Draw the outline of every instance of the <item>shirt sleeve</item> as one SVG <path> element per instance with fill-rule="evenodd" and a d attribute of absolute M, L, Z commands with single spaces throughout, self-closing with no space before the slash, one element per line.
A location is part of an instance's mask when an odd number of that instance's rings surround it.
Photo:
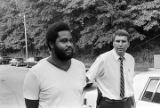
<path fill-rule="evenodd" d="M 133 76 L 135 76 L 135 59 L 133 57 L 133 66 L 132 64 L 133 68 L 132 66 Z"/>
<path fill-rule="evenodd" d="M 91 66 L 86 75 L 91 82 L 94 82 L 98 75 L 100 75 L 101 72 L 102 74 L 103 70 L 103 64 L 104 62 L 101 56 L 99 56 Z"/>
<path fill-rule="evenodd" d="M 33 72 L 29 71 L 26 75 L 24 80 L 23 91 L 24 98 L 32 100 L 39 100 L 39 90 L 40 92 L 39 87 L 39 83 L 37 78 Z"/>
<path fill-rule="evenodd" d="M 84 72 L 83 83 L 83 87 L 85 87 L 87 83 L 86 82 L 86 74 Z"/>
<path fill-rule="evenodd" d="M 82 84 L 84 88 L 86 85 L 86 69 L 84 63 L 82 67 L 83 68 L 82 71 Z"/>

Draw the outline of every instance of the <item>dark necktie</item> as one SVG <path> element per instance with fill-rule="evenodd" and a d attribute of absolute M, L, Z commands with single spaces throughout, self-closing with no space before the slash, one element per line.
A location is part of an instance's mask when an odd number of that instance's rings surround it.
<path fill-rule="evenodd" d="M 118 58 L 120 59 L 120 75 L 121 73 L 120 80 L 120 97 L 123 98 L 124 98 L 125 90 L 124 78 L 123 69 L 123 62 L 124 58 L 122 57 Z"/>

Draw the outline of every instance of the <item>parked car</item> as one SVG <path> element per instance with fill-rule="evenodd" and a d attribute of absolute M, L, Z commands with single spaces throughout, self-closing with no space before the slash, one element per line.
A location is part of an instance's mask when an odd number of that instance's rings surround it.
<path fill-rule="evenodd" d="M 24 59 L 20 57 L 16 57 L 18 58 L 14 58 L 10 61 L 10 65 L 13 66 L 18 66 L 16 67 L 21 66 L 25 66 L 27 64 L 24 63 Z"/>
<path fill-rule="evenodd" d="M 0 64 L 9 64 L 9 62 L 11 59 L 11 57 L 7 56 L 1 56 L 0 59 Z"/>
<path fill-rule="evenodd" d="M 151 70 L 150 70 L 146 72 L 141 73 L 136 75 L 134 79 L 134 91 L 136 104 L 136 108 L 160 108 L 160 69 L 153 69 Z M 86 99 L 86 103 L 87 105 L 93 107 L 91 108 L 96 108 L 96 103 L 97 95 L 98 93 L 96 88 L 91 87 L 91 88 L 86 91 L 85 92 L 84 98 Z"/>
<path fill-rule="evenodd" d="M 160 68 L 159 70 L 157 69 L 153 69 L 148 72 L 143 73 L 136 75 L 136 77 L 134 79 L 134 87 L 136 103 L 136 108 L 160 108 Z"/>
<path fill-rule="evenodd" d="M 98 93 L 96 85 L 93 84 L 92 86 L 85 88 L 84 93 L 84 97 L 85 105 L 91 108 L 96 108 L 96 104 Z"/>
<path fill-rule="evenodd" d="M 39 63 L 37 62 L 43 58 L 41 57 L 32 57 L 28 58 L 25 62 L 27 67 L 30 68 L 36 64 Z"/>

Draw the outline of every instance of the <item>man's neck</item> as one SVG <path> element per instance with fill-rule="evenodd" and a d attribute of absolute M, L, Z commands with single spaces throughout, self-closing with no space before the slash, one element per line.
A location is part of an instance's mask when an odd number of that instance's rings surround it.
<path fill-rule="evenodd" d="M 58 68 L 59 68 L 65 71 L 69 71 L 68 70 L 70 67 L 71 63 L 71 59 L 66 61 L 63 61 L 54 56 L 50 56 L 47 60 L 49 61 L 47 62 L 51 62 L 50 63 Z"/>

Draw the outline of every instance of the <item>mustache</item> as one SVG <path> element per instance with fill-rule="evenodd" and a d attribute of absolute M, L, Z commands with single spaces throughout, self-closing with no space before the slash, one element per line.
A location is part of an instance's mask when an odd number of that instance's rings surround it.
<path fill-rule="evenodd" d="M 125 49 L 123 48 L 116 48 L 119 49 Z"/>
<path fill-rule="evenodd" d="M 73 47 L 68 47 L 64 50 L 73 50 Z"/>

